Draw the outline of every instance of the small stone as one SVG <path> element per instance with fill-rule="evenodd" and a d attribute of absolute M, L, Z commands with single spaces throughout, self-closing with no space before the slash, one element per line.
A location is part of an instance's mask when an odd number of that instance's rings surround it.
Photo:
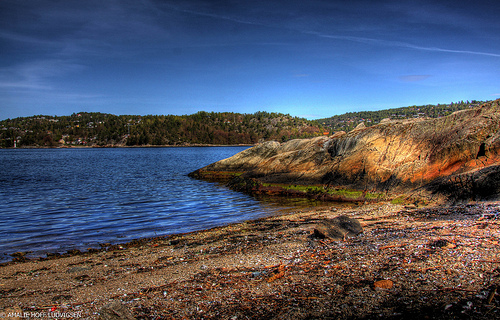
<path fill-rule="evenodd" d="M 374 284 L 373 285 L 375 289 L 385 289 L 387 290 L 392 288 L 393 286 L 393 281 L 391 280 L 381 280 L 374 282 Z"/>
<path fill-rule="evenodd" d="M 410 204 L 408 205 L 407 205 L 403 208 L 408 209 L 416 209 L 419 207 L 415 204 Z"/>
<path fill-rule="evenodd" d="M 57 257 L 61 255 L 60 253 L 56 252 L 49 252 L 45 255 L 49 258 L 50 257 Z"/>
<path fill-rule="evenodd" d="M 23 257 L 25 256 L 29 253 L 31 252 L 16 252 L 11 254 L 10 255 L 10 256 L 15 257 Z"/>
<path fill-rule="evenodd" d="M 71 268 L 66 271 L 68 273 L 75 273 L 83 271 L 86 271 L 91 269 L 91 267 L 80 267 L 76 266 Z"/>
<path fill-rule="evenodd" d="M 436 241 L 431 243 L 430 246 L 435 248 L 452 249 L 456 247 L 456 245 L 446 240 L 442 239 Z"/>

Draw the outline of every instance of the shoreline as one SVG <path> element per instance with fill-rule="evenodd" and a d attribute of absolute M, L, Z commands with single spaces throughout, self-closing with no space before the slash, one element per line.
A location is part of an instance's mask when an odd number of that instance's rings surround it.
<path fill-rule="evenodd" d="M 161 241 L 169 241 L 170 239 L 187 236 L 191 234 L 206 232 L 242 223 L 257 221 L 289 214 L 289 212 L 297 210 L 306 210 L 312 206 L 299 206 L 291 208 L 285 207 L 278 210 L 274 213 L 263 217 L 257 217 L 253 219 L 236 222 L 232 222 L 203 229 L 196 230 L 178 233 L 170 233 L 162 235 L 139 238 L 132 239 L 124 242 L 110 242 L 96 243 L 86 246 L 86 249 L 81 248 L 79 249 L 75 248 L 57 252 L 50 251 L 38 250 L 39 254 L 33 255 L 34 251 L 19 251 L 4 255 L 11 257 L 8 261 L 0 262 L 0 268 L 7 265 L 18 263 L 37 261 L 43 261 L 71 257 L 76 256 L 89 255 L 102 252 L 121 250 L 140 246 L 150 242 Z M 340 204 L 331 202 L 325 202 L 317 206 L 322 207 L 334 207 L 343 208 L 354 205 L 350 203 L 344 203 Z"/>
<path fill-rule="evenodd" d="M 256 145 L 254 144 L 240 144 L 226 145 L 204 144 L 184 144 L 180 145 L 135 145 L 131 146 L 123 145 L 110 145 L 100 146 L 96 145 L 90 146 L 77 145 L 51 146 L 31 146 L 15 147 L 0 148 L 1 149 L 9 150 L 20 149 L 91 149 L 95 148 L 98 149 L 102 148 L 106 149 L 121 148 L 159 148 L 194 147 L 251 147 Z"/>
<path fill-rule="evenodd" d="M 53 310 L 69 313 L 80 312 L 81 318 L 96 319 L 108 309 L 119 307 L 135 318 L 150 319 L 156 318 L 253 319 L 328 318 L 349 319 L 382 317 L 392 319 L 429 317 L 442 319 L 467 317 L 475 319 L 490 319 L 500 316 L 499 302 L 495 294 L 500 253 L 500 202 L 487 202 L 457 206 L 416 208 L 384 203 L 370 204 L 354 207 L 299 210 L 285 214 L 182 234 L 145 239 L 99 251 L 41 260 L 18 261 L 0 265 L 0 312 L 49 312 Z M 341 241 L 313 238 L 313 230 L 320 221 L 343 214 L 359 220 L 364 229 L 363 234 Z"/>

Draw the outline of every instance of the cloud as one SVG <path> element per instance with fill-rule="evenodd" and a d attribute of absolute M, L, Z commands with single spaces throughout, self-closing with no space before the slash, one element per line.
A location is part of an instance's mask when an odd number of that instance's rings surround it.
<path fill-rule="evenodd" d="M 41 46 L 39 45 L 46 46 L 54 46 L 54 47 L 58 46 L 58 43 L 53 41 L 41 39 L 36 37 L 23 35 L 10 32 L 2 31 L 0 31 L 0 39 L 8 40 L 11 41 L 27 43 L 27 44 Z"/>
<path fill-rule="evenodd" d="M 90 56 L 99 57 L 131 56 L 149 50 L 157 50 L 158 46 L 166 42 L 172 34 L 168 30 L 175 22 L 161 22 L 155 7 L 151 6 L 149 1 L 136 1 L 130 0 L 101 2 L 93 0 L 79 2 L 63 1 L 55 5 L 49 1 L 41 1 L 26 6 L 17 3 L 7 6 L 4 13 L 0 4 L 0 21 L 0 42 L 5 42 L 5 47 L 29 49 L 31 55 L 37 54 L 55 57 L 73 57 L 86 59 Z M 17 16 L 24 17 L 24 19 L 13 19 Z"/>
<path fill-rule="evenodd" d="M 462 50 L 447 49 L 443 48 L 433 47 L 429 47 L 419 46 L 407 43 L 399 42 L 394 42 L 394 45 L 408 48 L 413 49 L 425 51 L 441 52 L 454 53 L 463 54 L 478 55 L 496 57 L 500 57 L 500 54 L 485 52 L 478 51 Z M 390 42 L 387 43 L 390 44 Z"/>
<path fill-rule="evenodd" d="M 486 56 L 495 57 L 500 57 L 499 53 L 488 52 L 469 50 L 461 50 L 428 46 L 420 46 L 407 42 L 387 40 L 376 38 L 352 36 L 337 34 L 332 34 L 310 30 L 304 27 L 304 24 L 298 25 L 294 27 L 286 25 L 286 21 L 269 23 L 270 22 L 264 22 L 254 19 L 251 20 L 233 17 L 231 14 L 217 14 L 195 10 L 183 9 L 175 6 L 167 5 L 167 7 L 173 10 L 194 15 L 209 17 L 216 19 L 229 21 L 240 24 L 252 25 L 276 29 L 280 29 L 298 32 L 307 35 L 311 35 L 323 38 L 342 40 L 354 42 L 392 47 L 397 47 L 423 51 L 461 54 Z"/>
<path fill-rule="evenodd" d="M 46 60 L 40 60 L 3 68 L 0 69 L 0 88 L 34 89 L 41 90 L 52 89 L 51 79 L 84 69 L 82 65 L 74 63 L 70 61 L 57 59 L 48 59 Z"/>
<path fill-rule="evenodd" d="M 170 5 L 165 5 L 169 8 L 175 11 L 186 13 L 199 16 L 210 17 L 216 19 L 229 21 L 241 24 L 254 25 L 264 26 L 265 25 L 259 23 L 246 20 L 240 19 L 235 18 L 228 15 L 215 14 L 211 13 L 192 10 L 184 9 L 182 9 L 178 7 Z"/>
<path fill-rule="evenodd" d="M 345 40 L 354 42 L 385 46 L 392 47 L 399 47 L 417 50 L 421 51 L 442 52 L 462 54 L 478 55 L 496 57 L 500 57 L 500 54 L 486 52 L 466 50 L 458 50 L 435 47 L 420 46 L 405 42 L 385 40 L 381 39 L 361 37 L 349 36 L 326 34 L 310 31 L 302 31 L 302 33 L 307 34 L 313 35 L 324 38 L 334 39 L 341 40 Z"/>
<path fill-rule="evenodd" d="M 422 81 L 427 79 L 432 76 L 430 75 L 403 75 L 405 76 L 400 76 L 399 79 L 404 82 L 415 82 Z"/>

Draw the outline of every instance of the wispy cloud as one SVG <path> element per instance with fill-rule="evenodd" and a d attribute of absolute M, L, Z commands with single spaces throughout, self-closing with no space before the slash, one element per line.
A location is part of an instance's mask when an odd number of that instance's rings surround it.
<path fill-rule="evenodd" d="M 73 63 L 69 61 L 54 59 L 50 59 L 48 60 L 41 60 L 12 66 L 3 68 L 0 69 L 0 88 L 36 89 L 41 90 L 52 89 L 51 79 L 60 76 L 83 69 L 82 65 Z"/>
<path fill-rule="evenodd" d="M 425 51 L 442 52 L 452 53 L 463 54 L 478 55 L 496 57 L 500 57 L 500 54 L 485 52 L 478 51 L 464 50 L 458 50 L 442 48 L 434 47 L 429 47 L 419 46 L 407 43 L 399 42 L 394 42 L 395 47 L 396 46 L 407 47 L 407 48 Z M 388 42 L 389 45 L 392 42 Z"/>
<path fill-rule="evenodd" d="M 216 19 L 229 21 L 241 24 L 251 25 L 255 25 L 264 26 L 268 27 L 270 25 L 260 24 L 262 23 L 247 20 L 235 18 L 228 15 L 215 14 L 207 12 L 198 11 L 186 9 L 183 9 L 176 6 L 170 5 L 165 5 L 169 8 L 178 12 L 186 13 L 194 15 L 208 17 Z"/>
<path fill-rule="evenodd" d="M 58 46 L 58 43 L 53 41 L 42 39 L 36 37 L 28 36 L 0 30 L 0 39 L 2 39 L 6 40 L 26 43 L 32 45 L 55 46 L 53 47 Z"/>
<path fill-rule="evenodd" d="M 459 50 L 434 47 L 419 46 L 417 45 L 405 42 L 387 40 L 372 38 L 349 36 L 339 35 L 325 34 L 317 32 L 309 31 L 302 31 L 302 33 L 330 39 L 343 40 L 355 42 L 362 43 L 392 47 L 398 47 L 412 49 L 421 51 L 440 52 L 463 54 L 478 55 L 496 57 L 500 57 L 500 54 L 486 52 L 466 50 Z"/>
<path fill-rule="evenodd" d="M 429 46 L 422 46 L 413 44 L 408 42 L 394 41 L 375 38 L 331 34 L 313 31 L 302 28 L 296 28 L 274 23 L 265 23 L 257 20 L 251 21 L 250 20 L 233 17 L 229 15 L 216 14 L 212 13 L 185 9 L 173 6 L 169 6 L 170 9 L 195 15 L 209 17 L 216 19 L 229 21 L 240 24 L 259 26 L 276 29 L 284 29 L 318 37 L 330 39 L 342 40 L 361 43 L 391 47 L 397 47 L 411 49 L 421 51 L 436 52 L 462 54 L 496 57 L 500 57 L 500 53 L 487 52 L 470 50 L 464 50 L 444 48 Z"/>

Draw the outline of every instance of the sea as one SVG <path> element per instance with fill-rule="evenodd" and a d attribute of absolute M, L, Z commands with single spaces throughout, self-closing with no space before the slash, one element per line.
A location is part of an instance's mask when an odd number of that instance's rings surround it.
<path fill-rule="evenodd" d="M 192 171 L 233 155 L 249 147 L 239 146 L 225 147 L 113 148 L 29 149 L 0 149 L 0 263 L 12 260 L 11 253 L 28 252 L 27 257 L 42 257 L 48 253 L 62 253 L 75 249 L 83 251 L 106 243 L 117 244 L 137 239 L 189 232 L 272 215 L 290 207 L 278 202 L 257 200 L 251 196 L 230 190 L 222 184 L 197 180 L 186 176 Z"/>

